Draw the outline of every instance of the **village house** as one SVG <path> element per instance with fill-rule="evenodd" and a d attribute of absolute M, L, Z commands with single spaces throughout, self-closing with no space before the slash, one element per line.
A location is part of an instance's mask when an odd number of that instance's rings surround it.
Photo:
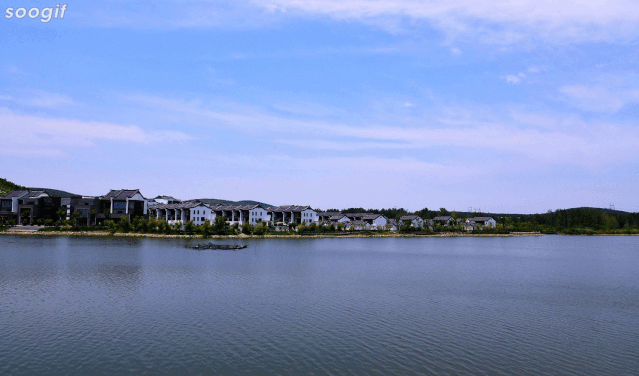
<path fill-rule="evenodd" d="M 387 224 L 383 227 L 387 230 L 395 232 L 399 230 L 399 227 L 396 220 L 394 219 L 388 219 Z"/>
<path fill-rule="evenodd" d="M 424 224 L 424 222 L 422 218 L 416 215 L 409 215 L 405 216 L 402 216 L 398 222 L 402 225 L 407 222 L 411 223 L 410 224 L 410 227 L 417 228 L 422 228 Z"/>
<path fill-rule="evenodd" d="M 496 220 L 491 217 L 475 217 L 467 219 L 467 223 L 472 224 L 472 225 L 474 229 L 487 228 L 496 228 Z"/>
<path fill-rule="evenodd" d="M 164 219 L 167 223 L 172 224 L 180 223 L 184 224 L 192 220 L 195 225 L 200 225 L 207 221 L 211 222 L 212 215 L 212 211 L 211 207 L 196 200 L 194 201 L 189 201 L 173 203 L 157 204 L 149 207 L 149 216 L 152 217 Z"/>
<path fill-rule="evenodd" d="M 101 203 L 100 212 L 96 217 L 101 220 L 108 218 L 115 218 L 126 217 L 129 219 L 136 217 L 146 217 L 148 214 L 148 200 L 142 195 L 138 189 L 128 190 L 123 189 L 121 190 L 111 190 L 106 195 L 101 197 Z"/>
<path fill-rule="evenodd" d="M 436 225 L 447 227 L 452 224 L 455 224 L 456 222 L 455 218 L 451 216 L 438 216 L 434 218 L 433 219 L 433 224 Z"/>
<path fill-rule="evenodd" d="M 241 225 L 245 223 L 249 223 L 252 225 L 262 222 L 269 223 L 271 217 L 268 211 L 261 204 L 239 205 L 232 205 L 214 204 L 216 205 L 211 205 L 212 213 L 210 221 L 214 223 L 216 216 L 221 216 L 225 218 L 226 222 L 231 225 L 236 224 Z"/>
<path fill-rule="evenodd" d="M 373 230 L 382 229 L 386 226 L 388 220 L 383 214 L 365 213 L 352 213 L 330 212 L 321 212 L 317 215 L 323 223 L 328 225 L 332 224 L 336 225 L 340 223 L 347 224 L 356 221 L 362 221 L 370 226 L 354 226 L 357 228 L 361 227 L 362 228 L 366 227 Z M 346 228 L 351 228 L 351 226 L 347 226 Z"/>
<path fill-rule="evenodd" d="M 95 222 L 95 218 L 100 209 L 101 205 L 100 197 L 86 196 L 78 198 L 63 198 L 61 201 L 61 208 L 66 210 L 66 220 L 71 219 L 72 213 L 78 212 L 80 220 L 81 219 L 89 225 L 91 225 L 92 218 Z"/>
<path fill-rule="evenodd" d="M 18 199 L 18 224 L 22 224 L 22 218 L 27 216 L 31 224 L 34 220 L 43 219 L 49 219 L 54 220 L 58 218 L 58 211 L 61 206 L 61 202 L 63 198 L 78 198 L 82 196 L 58 190 L 43 188 L 30 188 L 28 193 Z"/>
<path fill-rule="evenodd" d="M 287 205 L 285 206 L 276 206 L 268 207 L 267 210 L 271 217 L 271 221 L 274 223 L 303 224 L 309 224 L 313 222 L 318 222 L 319 218 L 316 211 L 309 206 L 303 206 Z"/>
<path fill-rule="evenodd" d="M 18 210 L 18 200 L 26 195 L 30 192 L 27 190 L 16 190 L 11 192 L 3 197 L 0 197 L 0 217 L 6 220 L 11 219 L 17 222 Z"/>

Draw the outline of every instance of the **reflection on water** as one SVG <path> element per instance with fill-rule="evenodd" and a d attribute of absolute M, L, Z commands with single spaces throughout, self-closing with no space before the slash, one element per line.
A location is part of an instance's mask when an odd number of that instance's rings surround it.
<path fill-rule="evenodd" d="M 639 367 L 639 307 L 638 238 L 630 237 L 456 238 L 444 239 L 368 239 L 248 240 L 249 248 L 241 251 L 195 251 L 183 247 L 196 240 L 89 238 L 39 238 L 1 236 L 0 249 L 0 372 L 4 374 L 211 374 L 497 374 L 634 374 Z"/>

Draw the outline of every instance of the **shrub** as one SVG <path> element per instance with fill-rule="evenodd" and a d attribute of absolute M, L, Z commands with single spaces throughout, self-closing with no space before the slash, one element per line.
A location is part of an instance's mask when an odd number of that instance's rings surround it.
<path fill-rule="evenodd" d="M 253 232 L 254 235 L 264 235 L 267 231 L 267 225 L 266 227 L 263 223 L 259 223 L 254 227 Z"/>

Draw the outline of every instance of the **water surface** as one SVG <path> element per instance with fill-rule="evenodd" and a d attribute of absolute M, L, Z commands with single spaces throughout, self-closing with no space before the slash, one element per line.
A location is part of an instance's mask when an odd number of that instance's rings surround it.
<path fill-rule="evenodd" d="M 199 241 L 187 240 L 0 236 L 0 373 L 15 375 L 50 374 L 204 374 L 341 375 L 438 374 L 516 375 L 577 374 L 600 375 L 636 374 L 639 366 L 639 237 L 429 238 L 268 239 L 243 241 L 250 247 L 240 251 L 197 251 L 183 248 Z"/>

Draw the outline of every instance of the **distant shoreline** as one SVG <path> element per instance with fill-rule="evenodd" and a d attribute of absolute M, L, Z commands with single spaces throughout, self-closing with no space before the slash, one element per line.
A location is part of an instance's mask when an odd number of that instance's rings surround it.
<path fill-rule="evenodd" d="M 51 232 L 27 231 L 3 231 L 0 235 L 39 236 L 63 236 L 86 237 L 121 237 L 144 238 L 188 239 L 290 239 L 335 238 L 381 238 L 404 237 L 512 237 L 535 236 L 544 236 L 544 234 L 537 233 L 521 234 L 471 234 L 449 233 L 424 235 L 410 234 L 362 234 L 334 235 L 329 234 L 307 235 L 295 235 L 291 234 L 281 235 L 248 235 L 244 234 L 232 235 L 211 235 L 207 238 L 199 234 L 189 235 L 176 235 L 154 234 L 132 233 L 116 233 L 96 231 L 82 232 L 84 231 L 55 231 Z"/>

